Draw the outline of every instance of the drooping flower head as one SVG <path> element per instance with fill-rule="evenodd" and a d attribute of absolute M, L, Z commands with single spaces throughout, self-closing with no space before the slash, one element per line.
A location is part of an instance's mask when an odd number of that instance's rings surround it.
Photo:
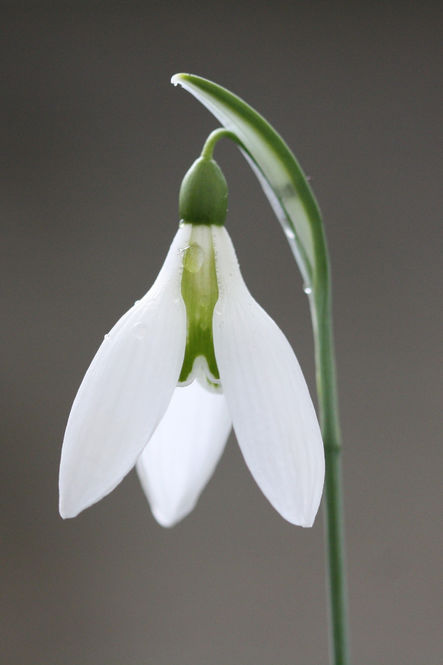
<path fill-rule="evenodd" d="M 180 193 L 180 225 L 159 275 L 150 290 L 118 321 L 104 340 L 86 373 L 73 404 L 64 439 L 60 470 L 60 514 L 71 518 L 109 493 L 135 465 L 155 518 L 164 526 L 171 526 L 191 512 L 223 452 L 232 425 L 247 465 L 264 495 L 286 520 L 304 526 L 312 526 L 320 502 L 324 476 L 324 458 L 322 438 L 309 392 L 294 352 L 280 329 L 251 296 L 242 278 L 233 245 L 224 226 L 227 206 L 227 186 L 223 175 L 212 157 L 206 156 L 197 160 L 185 176 Z"/>

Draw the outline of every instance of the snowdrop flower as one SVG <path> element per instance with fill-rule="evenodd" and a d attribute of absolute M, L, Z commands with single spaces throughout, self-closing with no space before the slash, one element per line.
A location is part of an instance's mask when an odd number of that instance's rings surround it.
<path fill-rule="evenodd" d="M 112 491 L 135 465 L 156 521 L 170 527 L 191 512 L 217 464 L 233 425 L 244 459 L 259 487 L 277 511 L 290 522 L 311 527 L 318 509 L 324 480 L 324 455 L 321 435 L 311 398 L 297 359 L 283 333 L 251 296 L 242 278 L 233 245 L 224 226 L 227 196 L 226 182 L 214 160 L 200 158 L 185 176 L 180 193 L 181 223 L 155 284 L 115 325 L 101 345 L 86 374 L 73 404 L 64 438 L 60 470 L 60 514 L 71 518 Z"/>

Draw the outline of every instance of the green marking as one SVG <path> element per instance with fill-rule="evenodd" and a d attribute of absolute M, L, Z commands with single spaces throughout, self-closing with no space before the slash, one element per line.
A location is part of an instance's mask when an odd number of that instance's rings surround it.
<path fill-rule="evenodd" d="M 209 228 L 200 226 L 193 229 L 189 246 L 185 249 L 183 259 L 183 271 L 181 289 L 186 308 L 187 318 L 187 339 L 184 359 L 178 383 L 186 382 L 192 371 L 195 359 L 201 356 L 205 358 L 211 375 L 214 379 L 219 380 L 219 373 L 215 357 L 213 338 L 212 322 L 214 307 L 218 299 L 218 290 L 215 266 L 215 260 L 211 233 Z M 208 382 L 215 385 L 211 379 L 207 377 Z M 195 238 L 201 239 L 202 243 L 197 242 Z"/>

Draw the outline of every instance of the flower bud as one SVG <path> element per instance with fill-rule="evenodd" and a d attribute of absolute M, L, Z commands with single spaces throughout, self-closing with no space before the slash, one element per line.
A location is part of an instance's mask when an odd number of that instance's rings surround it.
<path fill-rule="evenodd" d="M 226 180 L 219 166 L 212 158 L 199 157 L 192 165 L 184 177 L 181 186 L 179 196 L 179 216 L 182 221 L 193 224 L 216 225 L 222 226 L 226 220 L 228 192 Z"/>

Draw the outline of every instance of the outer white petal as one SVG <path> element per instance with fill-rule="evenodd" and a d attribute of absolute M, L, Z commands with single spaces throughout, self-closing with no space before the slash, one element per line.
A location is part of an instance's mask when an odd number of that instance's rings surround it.
<path fill-rule="evenodd" d="M 187 515 L 194 507 L 201 492 L 211 476 L 222 453 L 231 428 L 231 420 L 224 396 L 206 390 L 195 380 L 190 386 L 176 388 L 166 414 L 137 462 L 136 466 L 142 486 L 150 503 L 153 514 L 159 523 L 166 527 L 172 526 Z"/>
<path fill-rule="evenodd" d="M 72 517 L 110 492 L 131 469 L 166 410 L 177 382 L 183 360 L 186 337 L 186 314 L 181 292 L 182 250 L 189 238 L 190 227 L 186 226 L 178 230 L 165 262 L 153 286 L 141 300 L 119 320 L 104 340 L 87 371 L 73 404 L 64 438 L 60 469 L 60 514 L 64 517 Z"/>
<path fill-rule="evenodd" d="M 219 294 L 219 299 L 214 310 L 213 327 L 215 353 L 221 380 L 239 444 L 248 467 L 262 491 L 279 513 L 290 522 L 304 526 L 312 526 L 321 498 L 324 477 L 324 455 L 322 439 L 315 412 L 306 383 L 296 358 L 287 340 L 278 327 L 250 295 L 241 276 L 234 250 L 225 228 L 213 227 L 213 235 Z"/>

